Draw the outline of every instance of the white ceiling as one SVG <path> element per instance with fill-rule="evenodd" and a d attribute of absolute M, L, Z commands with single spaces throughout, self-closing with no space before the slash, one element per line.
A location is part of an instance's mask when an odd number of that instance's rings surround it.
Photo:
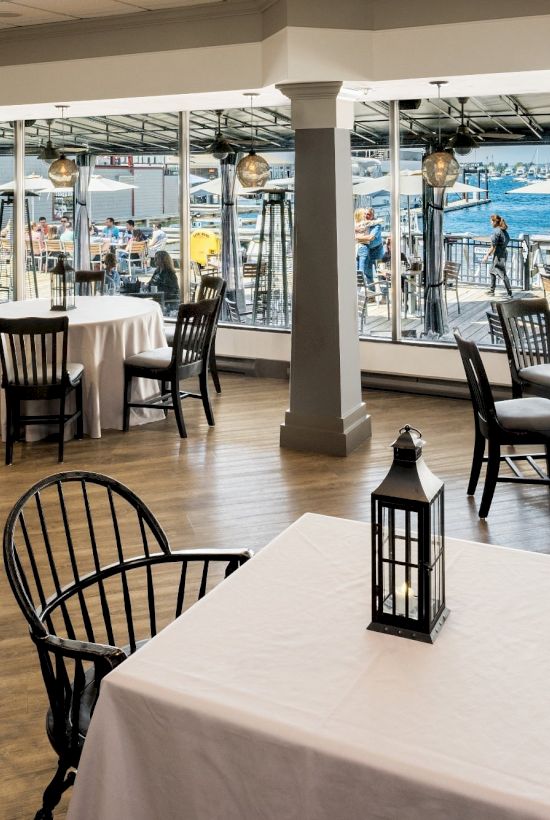
<path fill-rule="evenodd" d="M 15 0 L 11 2 L 7 0 L 0 0 L 0 29 L 6 29 L 18 27 L 128 14 L 140 12 L 220 3 L 225 0 Z"/>

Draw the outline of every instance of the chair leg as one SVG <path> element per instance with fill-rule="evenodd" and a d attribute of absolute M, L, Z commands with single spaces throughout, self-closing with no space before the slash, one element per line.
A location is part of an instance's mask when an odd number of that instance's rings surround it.
<path fill-rule="evenodd" d="M 61 759 L 59 759 L 57 771 L 44 792 L 42 808 L 36 813 L 35 820 L 53 820 L 53 811 L 60 801 L 64 791 L 74 783 L 74 773 L 70 773 L 65 780 L 69 766 Z"/>
<path fill-rule="evenodd" d="M 550 443 L 545 445 L 546 465 L 546 473 L 548 478 L 550 478 Z"/>
<path fill-rule="evenodd" d="M 215 339 L 215 335 L 212 340 L 209 356 L 209 366 L 211 374 L 215 389 L 218 394 L 221 393 L 221 388 L 217 366 L 216 358 L 215 345 L 216 337 Z"/>
<path fill-rule="evenodd" d="M 199 376 L 199 383 L 201 396 L 206 417 L 209 425 L 214 427 L 215 423 L 209 396 L 208 390 L 207 369 L 204 367 Z"/>
<path fill-rule="evenodd" d="M 457 305 L 457 309 L 459 316 L 461 312 L 459 297 L 459 295 L 458 280 L 459 279 L 455 280 L 455 290 Z"/>
<path fill-rule="evenodd" d="M 476 431 L 473 456 L 470 477 L 466 495 L 473 495 L 476 490 L 483 461 L 483 458 L 485 450 L 485 439 L 479 430 Z"/>
<path fill-rule="evenodd" d="M 165 394 L 169 392 L 169 383 L 164 381 L 161 381 L 161 399 Z M 163 410 L 165 418 L 166 418 L 168 414 L 168 411 L 165 407 Z"/>
<path fill-rule="evenodd" d="M 13 462 L 13 438 L 14 434 L 13 423 L 13 406 L 12 401 L 6 394 L 6 448 L 5 461 L 6 465 L 11 465 Z"/>
<path fill-rule="evenodd" d="M 497 482 L 500 464 L 500 445 L 496 442 L 489 440 L 488 445 L 488 458 L 485 482 L 482 498 L 479 510 L 479 517 L 484 519 L 488 515 Z"/>
<path fill-rule="evenodd" d="M 179 434 L 181 438 L 187 438 L 187 435 L 184 421 L 178 380 L 176 376 L 171 383 L 171 393 L 173 408 L 176 418 Z"/>
<path fill-rule="evenodd" d="M 65 421 L 65 400 L 66 398 L 64 394 L 60 399 L 59 422 L 59 431 L 58 454 L 58 461 L 63 463 L 64 457 L 64 443 Z"/>
<path fill-rule="evenodd" d="M 129 405 L 131 398 L 132 376 L 128 374 L 125 369 L 124 380 L 124 395 L 123 418 L 123 431 L 128 433 L 129 427 L 129 421 L 130 409 Z"/>
<path fill-rule="evenodd" d="M 76 421 L 76 439 L 82 439 L 84 434 L 83 427 L 83 395 L 82 380 L 80 380 L 76 388 L 76 409 L 79 414 Z"/>

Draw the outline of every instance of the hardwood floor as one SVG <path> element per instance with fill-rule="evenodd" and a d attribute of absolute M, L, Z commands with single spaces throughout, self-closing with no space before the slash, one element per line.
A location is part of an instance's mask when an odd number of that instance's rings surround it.
<path fill-rule="evenodd" d="M 278 445 L 279 427 L 287 405 L 288 383 L 222 374 L 223 395 L 213 398 L 216 428 L 208 429 L 200 402 L 187 402 L 184 409 L 189 438 L 183 441 L 178 438 L 174 418 L 132 429 L 129 433 L 107 432 L 101 440 L 68 441 L 63 469 L 86 469 L 107 473 L 127 484 L 145 500 L 163 525 L 174 548 L 209 546 L 246 546 L 258 550 L 304 512 L 310 511 L 368 521 L 370 516 L 370 493 L 387 471 L 391 458 L 390 445 L 401 425 L 408 423 L 420 428 L 426 441 L 425 456 L 429 467 L 446 482 L 447 534 L 522 549 L 550 552 L 548 490 L 536 487 L 498 486 L 489 520 L 479 522 L 475 501 L 465 495 L 473 441 L 470 403 L 464 401 L 372 391 L 364 395 L 373 418 L 373 438 L 345 460 L 281 450 Z M 53 773 L 56 760 L 43 731 L 46 703 L 37 658 L 3 573 L 0 590 L 1 689 L 0 707 L 2 783 L 1 820 L 21 820 L 32 817 L 40 804 L 42 790 Z M 14 466 L 0 468 L 0 509 L 2 524 L 15 499 L 35 480 L 58 470 L 55 444 L 42 442 L 16 446 Z M 55 816 L 63 819 L 70 791 Z M 365 561 L 370 547 L 365 543 Z"/>

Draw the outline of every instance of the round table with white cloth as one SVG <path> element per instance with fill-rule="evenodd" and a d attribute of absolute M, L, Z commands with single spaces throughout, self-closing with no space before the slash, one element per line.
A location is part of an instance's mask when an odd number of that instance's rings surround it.
<path fill-rule="evenodd" d="M 122 429 L 123 418 L 124 360 L 128 357 L 143 351 L 159 348 L 166 345 L 162 314 L 157 302 L 121 296 L 76 297 L 76 309 L 66 312 L 69 319 L 68 350 L 68 361 L 84 364 L 83 388 L 84 432 L 92 438 L 100 438 L 102 429 Z M 0 304 L 0 318 L 41 318 L 64 315 L 60 312 L 50 311 L 50 299 L 36 299 Z M 152 396 L 158 389 L 155 382 L 148 380 L 134 380 L 133 399 L 140 400 Z M 162 411 L 132 409 L 130 424 L 139 424 L 164 418 Z"/>

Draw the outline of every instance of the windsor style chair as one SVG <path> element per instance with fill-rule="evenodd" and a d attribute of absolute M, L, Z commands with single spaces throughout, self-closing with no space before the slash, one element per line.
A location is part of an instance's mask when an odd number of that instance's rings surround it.
<path fill-rule="evenodd" d="M 47 735 L 58 757 L 57 770 L 45 791 L 42 806 L 34 820 L 50 820 L 63 792 L 72 785 L 103 678 L 154 635 L 253 555 L 247 550 L 204 550 L 172 551 L 164 531 L 149 508 L 130 489 L 110 477 L 90 472 L 74 471 L 48 476 L 30 487 L 15 504 L 8 517 L 4 532 L 4 563 L 11 588 L 29 626 L 31 638 L 37 650 L 49 702 L 46 724 Z"/>

